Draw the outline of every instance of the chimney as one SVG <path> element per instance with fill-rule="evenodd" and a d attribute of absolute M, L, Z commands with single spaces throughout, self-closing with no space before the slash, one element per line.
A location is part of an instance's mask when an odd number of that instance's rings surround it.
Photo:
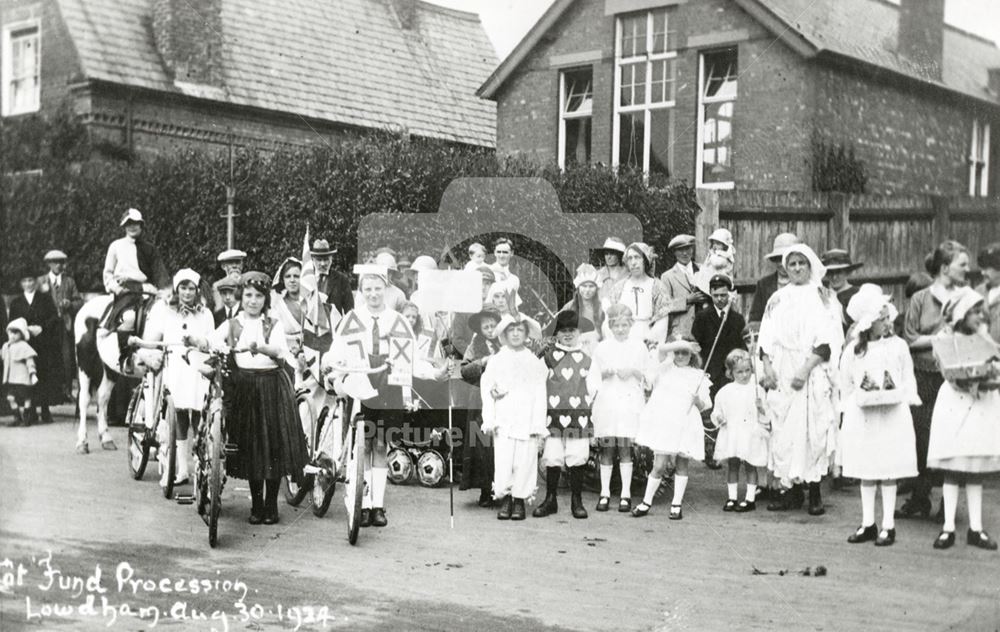
<path fill-rule="evenodd" d="M 154 0 L 152 25 L 155 44 L 165 67 L 174 81 L 217 86 L 222 86 L 222 69 L 221 0 Z"/>
<path fill-rule="evenodd" d="M 391 3 L 404 30 L 411 30 L 415 27 L 417 7 L 416 6 L 416 0 L 390 0 Z"/>
<path fill-rule="evenodd" d="M 944 6 L 945 0 L 901 0 L 899 14 L 898 53 L 921 66 L 927 76 L 940 80 L 943 50 Z"/>

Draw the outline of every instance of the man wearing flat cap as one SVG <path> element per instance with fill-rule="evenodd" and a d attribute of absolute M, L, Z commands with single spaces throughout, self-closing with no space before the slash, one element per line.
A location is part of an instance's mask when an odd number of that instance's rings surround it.
<path fill-rule="evenodd" d="M 326 302 L 337 310 L 341 316 L 354 309 L 355 302 L 349 278 L 345 275 L 332 269 L 332 255 L 338 251 L 331 248 L 329 242 L 325 239 L 315 239 L 311 245 L 310 253 L 316 273 L 318 291 L 326 295 Z"/>
<path fill-rule="evenodd" d="M 220 285 L 225 281 L 228 286 L 239 286 L 246 256 L 245 252 L 235 249 L 228 249 L 217 255 L 217 262 L 224 272 L 224 277 L 214 282 L 212 287 L 213 309 L 217 311 L 223 306 L 223 298 L 220 292 Z"/>
<path fill-rule="evenodd" d="M 662 274 L 661 280 L 667 289 L 669 320 L 668 337 L 678 337 L 689 336 L 696 311 L 709 302 L 709 298 L 695 286 L 695 276 L 700 268 L 694 263 L 695 251 L 695 236 L 680 234 L 671 239 L 668 246 L 676 261 L 673 267 Z"/>
<path fill-rule="evenodd" d="M 61 351 L 62 363 L 62 382 L 63 396 L 68 400 L 72 399 L 69 391 L 74 373 L 74 339 L 73 326 L 75 314 L 84 303 L 76 283 L 66 272 L 67 255 L 59 250 L 51 250 L 44 255 L 44 261 L 49 269 L 48 273 L 38 278 L 37 283 L 41 292 L 50 294 L 56 307 L 62 326 L 57 335 Z"/>
<path fill-rule="evenodd" d="M 849 281 L 849 275 L 855 270 L 862 267 L 863 263 L 854 263 L 848 251 L 841 249 L 832 249 L 823 253 L 820 258 L 826 269 L 824 280 L 825 285 L 836 292 L 837 297 L 842 306 L 842 315 L 844 322 L 844 328 L 845 334 L 853 322 L 847 312 L 847 306 L 851 298 L 859 291 L 859 287 L 852 285 Z"/>

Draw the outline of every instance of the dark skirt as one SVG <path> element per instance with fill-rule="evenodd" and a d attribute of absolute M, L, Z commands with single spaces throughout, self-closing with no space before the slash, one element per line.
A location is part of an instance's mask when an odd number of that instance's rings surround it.
<path fill-rule="evenodd" d="M 915 370 L 915 375 L 918 394 L 922 402 L 921 406 L 911 408 L 912 417 L 915 434 L 918 471 L 922 476 L 925 472 L 932 416 L 938 393 L 944 382 L 942 375 L 936 371 Z"/>
<path fill-rule="evenodd" d="M 138 320 L 138 313 L 144 301 L 144 296 L 142 292 L 142 283 L 132 281 L 128 281 L 123 284 L 124 290 L 115 295 L 113 302 L 109 308 L 107 313 L 101 323 L 101 327 L 109 331 L 116 331 L 119 325 L 123 313 L 129 310 L 134 310 Z"/>
<path fill-rule="evenodd" d="M 228 475 L 235 478 L 250 480 L 276 479 L 288 474 L 295 480 L 301 480 L 308 457 L 306 440 L 297 413 L 293 388 L 284 369 L 236 369 L 226 383 L 226 421 L 229 441 L 238 447 L 237 453 L 227 457 L 226 470 Z"/>

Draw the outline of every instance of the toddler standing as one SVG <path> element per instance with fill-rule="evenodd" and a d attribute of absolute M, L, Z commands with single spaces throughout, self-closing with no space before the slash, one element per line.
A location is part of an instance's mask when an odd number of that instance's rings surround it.
<path fill-rule="evenodd" d="M 17 318 L 7 325 L 8 342 L 4 343 L 1 350 L 3 371 L 2 381 L 4 392 L 15 419 L 14 425 L 30 424 L 33 420 L 34 410 L 31 398 L 31 389 L 38 382 L 35 359 L 37 354 L 27 341 L 30 337 L 27 321 L 23 318 Z"/>

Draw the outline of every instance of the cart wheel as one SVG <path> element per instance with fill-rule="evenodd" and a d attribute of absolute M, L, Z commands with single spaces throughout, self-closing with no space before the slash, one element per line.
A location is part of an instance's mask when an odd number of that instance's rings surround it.
<path fill-rule="evenodd" d="M 212 418 L 212 424 L 210 434 L 210 445 L 209 452 L 210 456 L 208 525 L 209 529 L 209 544 L 213 549 L 217 545 L 218 535 L 218 520 L 221 509 L 221 498 L 223 479 L 223 442 L 221 434 L 221 428 L 222 422 L 221 413 L 217 412 Z"/>
<path fill-rule="evenodd" d="M 174 409 L 169 400 L 164 402 L 164 417 L 163 422 L 167 424 L 168 431 L 166 441 L 167 450 L 166 459 L 167 481 L 163 489 L 163 496 L 168 499 L 173 499 L 177 470 L 177 432 L 176 417 Z"/>
<path fill-rule="evenodd" d="M 334 495 L 336 480 L 332 472 L 325 471 L 316 475 L 313 480 L 312 491 L 312 511 L 317 518 L 321 518 L 327 513 Z"/>
<path fill-rule="evenodd" d="M 126 453 L 130 473 L 134 480 L 141 480 L 148 464 L 150 452 L 150 445 L 146 438 L 147 429 L 144 417 L 144 401 L 143 390 L 141 384 L 133 391 L 126 414 L 127 438 L 127 446 Z"/>
<path fill-rule="evenodd" d="M 345 504 L 348 516 L 348 539 L 351 545 L 356 545 L 359 531 L 363 497 L 365 492 L 364 485 L 364 460 L 365 452 L 364 437 L 365 429 L 364 420 L 359 418 L 355 421 L 350 458 L 347 465 L 347 473 L 348 479 L 345 491 Z"/>

